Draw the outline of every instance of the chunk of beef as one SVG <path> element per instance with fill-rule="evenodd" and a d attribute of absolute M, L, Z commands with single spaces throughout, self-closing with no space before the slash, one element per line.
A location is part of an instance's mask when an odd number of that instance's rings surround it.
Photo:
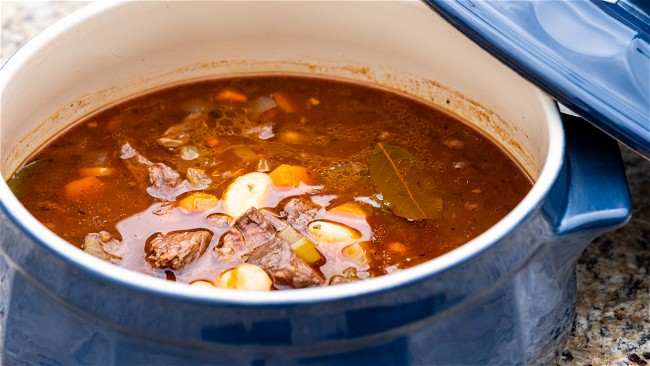
<path fill-rule="evenodd" d="M 251 207 L 235 221 L 234 225 L 242 234 L 244 238 L 249 244 L 254 246 L 251 250 L 269 240 L 274 235 L 277 230 L 272 224 L 261 212 L 254 207 Z"/>
<path fill-rule="evenodd" d="M 171 168 L 166 165 L 162 163 L 156 163 L 148 168 L 149 176 L 149 180 L 153 187 L 158 189 L 168 187 L 173 188 L 180 184 L 182 180 L 180 174 Z"/>
<path fill-rule="evenodd" d="M 180 174 L 168 166 L 162 163 L 153 163 L 139 153 L 127 142 L 120 147 L 120 156 L 125 165 L 134 178 L 137 186 L 142 189 L 146 189 L 147 193 L 153 197 L 166 200 L 172 200 L 179 194 L 188 190 L 180 185 L 183 181 Z"/>
<path fill-rule="evenodd" d="M 154 197 L 164 199 L 173 199 L 179 192 L 175 189 L 182 181 L 180 174 L 163 163 L 157 163 L 148 167 L 149 179 L 151 185 L 147 189 L 147 193 Z"/>
<path fill-rule="evenodd" d="M 146 243 L 145 250 L 146 255 L 145 259 L 154 269 L 171 268 L 174 270 L 179 270 L 198 259 L 205 251 L 209 244 L 213 234 L 209 230 L 201 229 L 196 230 L 171 232 L 164 235 L 159 233 Z"/>
<path fill-rule="evenodd" d="M 266 210 L 262 210 L 261 213 L 264 217 L 267 220 L 275 227 L 277 231 L 279 231 L 283 229 L 288 225 L 286 221 L 285 220 Z"/>
<path fill-rule="evenodd" d="M 291 288 L 301 288 L 325 285 L 325 280 L 321 274 L 311 267 L 292 250 L 289 243 L 278 237 L 274 237 L 263 245 L 256 248 L 249 256 L 246 262 L 259 266 L 267 272 L 271 277 L 275 286 L 278 288 L 290 287 Z"/>
<path fill-rule="evenodd" d="M 141 189 L 145 189 L 149 185 L 147 167 L 151 166 L 154 164 L 140 154 L 127 142 L 120 147 L 120 156 L 126 167 L 133 177 L 137 186 Z"/>
<path fill-rule="evenodd" d="M 90 233 L 86 235 L 82 247 L 84 251 L 98 258 L 109 262 L 115 264 L 119 263 L 122 260 L 125 250 L 121 242 L 113 238 L 109 232 L 101 231 L 98 233 Z"/>
<path fill-rule="evenodd" d="M 305 226 L 314 219 L 321 207 L 317 205 L 307 198 L 300 197 L 288 199 L 283 208 L 282 214 L 285 215 L 288 223 L 293 226 Z"/>
<path fill-rule="evenodd" d="M 261 212 L 253 207 L 251 207 L 235 221 L 232 227 L 222 238 L 222 245 L 214 250 L 218 261 L 228 261 L 236 265 L 248 256 L 246 262 L 257 265 L 266 271 L 271 277 L 275 285 L 279 288 L 287 287 L 298 288 L 324 285 L 325 281 L 322 275 L 310 266 L 292 250 L 289 243 L 275 235 L 277 231 L 287 226 L 286 222 L 269 212 Z"/>
<path fill-rule="evenodd" d="M 214 213 L 207 216 L 206 219 L 210 224 L 218 229 L 224 229 L 230 227 L 232 220 L 228 215 L 218 213 Z"/>
<path fill-rule="evenodd" d="M 277 229 L 264 216 L 260 211 L 252 207 L 237 218 L 232 226 L 222 238 L 222 244 L 213 250 L 218 257 L 222 256 L 239 257 L 245 256 L 257 247 L 267 242 L 276 233 Z"/>
<path fill-rule="evenodd" d="M 120 149 L 120 158 L 124 160 L 133 159 L 138 163 L 146 165 L 152 165 L 152 163 L 147 159 L 140 154 L 131 146 L 129 142 L 125 142 Z"/>

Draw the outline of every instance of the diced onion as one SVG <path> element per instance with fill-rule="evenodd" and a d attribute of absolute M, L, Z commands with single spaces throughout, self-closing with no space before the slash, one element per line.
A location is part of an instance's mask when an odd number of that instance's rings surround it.
<path fill-rule="evenodd" d="M 216 109 L 214 103 L 201 99 L 197 98 L 188 101 L 183 104 L 181 108 L 183 112 L 190 113 L 206 113 Z"/>
<path fill-rule="evenodd" d="M 186 179 L 191 183 L 194 188 L 198 190 L 202 189 L 206 189 L 213 181 L 207 176 L 203 170 L 194 168 L 188 168 L 186 174 Z"/>
<path fill-rule="evenodd" d="M 247 104 L 248 110 L 248 115 L 250 119 L 255 120 L 259 118 L 263 113 L 274 108 L 278 106 L 277 102 L 271 97 L 267 96 L 261 96 L 252 100 Z"/>
<path fill-rule="evenodd" d="M 294 229 L 289 225 L 287 225 L 284 229 L 280 230 L 277 235 L 282 239 L 286 241 L 291 244 L 292 244 L 303 238 L 303 235 L 298 232 L 298 231 Z"/>
<path fill-rule="evenodd" d="M 272 163 L 269 160 L 262 158 L 258 160 L 256 171 L 265 173 L 270 171 Z"/>
<path fill-rule="evenodd" d="M 183 145 L 185 146 L 181 146 L 180 151 L 181 158 L 184 160 L 193 160 L 199 157 L 200 155 L 196 146 L 192 145 Z"/>
<path fill-rule="evenodd" d="M 366 253 L 362 246 L 358 243 L 354 243 L 347 246 L 342 249 L 342 253 L 347 257 L 356 263 L 360 266 L 366 266 L 368 263 Z"/>

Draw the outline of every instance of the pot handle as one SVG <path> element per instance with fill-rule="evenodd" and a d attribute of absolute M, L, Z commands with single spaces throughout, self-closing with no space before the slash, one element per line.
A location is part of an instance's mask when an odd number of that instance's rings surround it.
<path fill-rule="evenodd" d="M 542 209 L 557 236 L 564 236 L 570 234 L 577 234 L 594 237 L 604 232 L 623 226 L 630 219 L 632 207 L 630 195 L 618 142 L 581 118 L 562 113 L 566 138 L 565 164 Z"/>

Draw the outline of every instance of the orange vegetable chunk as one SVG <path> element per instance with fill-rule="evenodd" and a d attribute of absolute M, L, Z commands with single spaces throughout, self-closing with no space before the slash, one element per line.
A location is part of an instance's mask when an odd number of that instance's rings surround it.
<path fill-rule="evenodd" d="M 229 89 L 225 89 L 213 95 L 213 99 L 216 101 L 225 102 L 244 103 L 248 101 L 248 98 L 243 94 L 239 92 Z"/>
<path fill-rule="evenodd" d="M 395 241 L 388 244 L 387 247 L 390 251 L 400 254 L 405 254 L 407 249 L 405 245 L 404 244 L 400 242 Z"/>
<path fill-rule="evenodd" d="M 80 167 L 79 172 L 82 177 L 94 176 L 96 177 L 113 175 L 114 169 L 105 167 L 90 167 L 88 168 L 81 168 Z"/>
<path fill-rule="evenodd" d="M 212 209 L 218 205 L 219 199 L 214 195 L 201 192 L 195 192 L 179 200 L 179 205 L 184 211 L 189 212 L 203 212 L 208 211 Z"/>
<path fill-rule="evenodd" d="M 286 164 L 282 164 L 275 169 L 269 174 L 275 186 L 280 187 L 298 187 L 301 182 L 308 184 L 313 184 L 313 179 L 305 167 L 295 166 Z"/>
<path fill-rule="evenodd" d="M 365 211 L 355 202 L 347 202 L 335 207 L 328 210 L 328 213 L 333 215 L 345 217 L 353 219 L 365 219 L 366 215 Z"/>
<path fill-rule="evenodd" d="M 291 100 L 287 94 L 280 92 L 277 92 L 273 93 L 273 98 L 278 105 L 281 109 L 288 113 L 295 113 L 297 109 L 292 100 Z"/>
<path fill-rule="evenodd" d="M 68 198 L 76 200 L 83 198 L 89 198 L 98 194 L 103 191 L 104 183 L 100 179 L 95 176 L 89 176 L 76 180 L 66 184 L 65 189 L 65 193 Z"/>
<path fill-rule="evenodd" d="M 214 136 L 209 136 L 211 137 L 207 137 L 204 141 L 204 145 L 211 148 L 215 148 L 219 146 L 220 144 L 220 142 L 218 138 Z"/>

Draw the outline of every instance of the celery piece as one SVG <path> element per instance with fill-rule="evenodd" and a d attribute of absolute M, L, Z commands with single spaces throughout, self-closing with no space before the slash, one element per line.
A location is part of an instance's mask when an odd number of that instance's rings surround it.
<path fill-rule="evenodd" d="M 364 248 L 358 243 L 354 243 L 347 246 L 342 249 L 342 253 L 347 257 L 352 260 L 360 266 L 364 266 L 368 264 L 368 262 Z"/>
<path fill-rule="evenodd" d="M 286 241 L 291 244 L 292 244 L 304 238 L 304 236 L 296 230 L 294 229 L 289 225 L 286 226 L 286 227 L 279 231 L 277 235 L 282 239 Z"/>
<path fill-rule="evenodd" d="M 304 260 L 309 264 L 312 265 L 324 259 L 322 255 L 318 251 L 315 246 L 313 242 L 308 239 L 304 237 L 299 240 L 291 244 L 291 248 L 298 256 Z"/>

